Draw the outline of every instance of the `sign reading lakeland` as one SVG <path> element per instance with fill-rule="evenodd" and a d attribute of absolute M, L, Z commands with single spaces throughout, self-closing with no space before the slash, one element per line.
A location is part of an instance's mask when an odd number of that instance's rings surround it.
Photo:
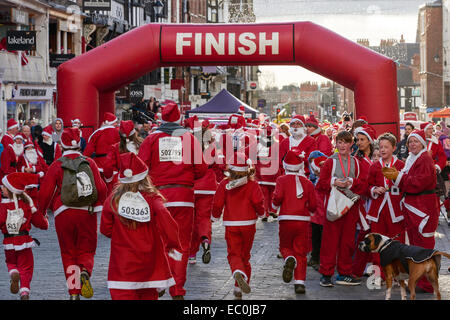
<path fill-rule="evenodd" d="M 114 95 L 115 91 L 157 68 L 174 66 L 261 65 L 298 65 L 340 84 L 354 91 L 356 118 L 364 115 L 379 134 L 390 131 L 399 135 L 399 117 L 397 95 L 396 65 L 392 60 L 311 22 L 293 22 L 289 23 L 242 24 L 149 24 L 136 28 L 61 65 L 58 69 L 58 114 L 65 122 L 78 116 L 82 122 L 98 128 L 104 112 L 114 112 L 115 104 Z M 93 110 L 99 110 L 93 116 Z"/>
<path fill-rule="evenodd" d="M 27 31 L 7 30 L 7 51 L 31 51 L 36 50 L 36 31 Z"/>

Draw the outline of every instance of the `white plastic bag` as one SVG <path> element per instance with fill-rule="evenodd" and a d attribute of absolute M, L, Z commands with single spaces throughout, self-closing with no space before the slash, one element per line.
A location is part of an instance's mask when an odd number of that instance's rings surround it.
<path fill-rule="evenodd" d="M 327 219 L 330 221 L 336 221 L 347 213 L 350 209 L 353 206 L 354 202 L 342 193 L 335 187 L 332 187 L 329 198 L 328 202 L 327 211 Z"/>

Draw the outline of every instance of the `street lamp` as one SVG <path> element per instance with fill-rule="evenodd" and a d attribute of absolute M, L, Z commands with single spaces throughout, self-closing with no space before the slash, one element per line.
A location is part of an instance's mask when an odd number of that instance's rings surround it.
<path fill-rule="evenodd" d="M 155 14 L 155 16 L 158 23 L 158 18 L 162 16 L 162 12 L 164 7 L 164 4 L 159 0 L 158 0 L 153 3 L 153 7 Z"/>

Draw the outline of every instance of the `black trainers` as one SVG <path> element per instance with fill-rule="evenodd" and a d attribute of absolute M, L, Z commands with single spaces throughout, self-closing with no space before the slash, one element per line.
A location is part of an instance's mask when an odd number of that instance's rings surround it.
<path fill-rule="evenodd" d="M 334 285 L 331 280 L 331 276 L 327 276 L 323 275 L 320 280 L 320 286 L 325 287 L 334 287 Z"/>
<path fill-rule="evenodd" d="M 359 285 L 361 284 L 361 280 L 349 275 L 338 275 L 336 278 L 336 284 L 342 285 L 353 286 Z"/>
<path fill-rule="evenodd" d="M 298 294 L 304 294 L 306 292 L 305 285 L 301 284 L 296 284 L 294 285 L 295 291 L 295 293 Z"/>
<path fill-rule="evenodd" d="M 210 262 L 211 258 L 210 246 L 209 242 L 202 242 L 203 253 L 202 256 L 202 261 L 204 264 L 208 264 Z"/>
<path fill-rule="evenodd" d="M 291 282 L 291 281 L 293 277 L 293 273 L 295 266 L 295 259 L 292 257 L 288 257 L 286 260 L 283 271 L 282 276 L 284 282 L 287 283 Z"/>

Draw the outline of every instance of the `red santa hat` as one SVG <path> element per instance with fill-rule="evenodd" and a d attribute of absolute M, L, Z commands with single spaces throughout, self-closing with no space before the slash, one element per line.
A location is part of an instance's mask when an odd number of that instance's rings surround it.
<path fill-rule="evenodd" d="M 163 122 L 172 122 L 179 123 L 181 120 L 181 113 L 176 103 L 169 103 L 162 107 L 162 112 L 161 117 Z"/>
<path fill-rule="evenodd" d="M 240 152 L 235 152 L 232 158 L 227 162 L 228 166 L 228 169 L 233 171 L 240 172 L 247 172 L 249 168 L 252 164 L 251 160 L 247 158 L 247 157 L 244 153 Z"/>
<path fill-rule="evenodd" d="M 116 116 L 113 114 L 109 112 L 105 112 L 104 115 L 104 124 L 107 125 L 111 125 L 115 124 L 118 120 Z"/>
<path fill-rule="evenodd" d="M 242 105 L 240 105 L 239 108 L 238 113 L 241 114 L 245 114 L 245 107 Z"/>
<path fill-rule="evenodd" d="M 24 149 L 28 149 L 26 148 L 31 147 L 35 148 L 35 147 L 32 141 L 30 140 L 26 140 L 25 144 L 24 145 Z"/>
<path fill-rule="evenodd" d="M 427 148 L 428 144 L 425 135 L 425 131 L 423 130 L 418 130 L 416 129 L 411 132 L 407 139 L 407 143 L 408 143 L 410 138 L 413 137 L 414 137 L 420 141 L 425 148 Z"/>
<path fill-rule="evenodd" d="M 376 139 L 376 133 L 375 129 L 371 126 L 367 124 L 364 124 L 364 125 L 355 129 L 354 134 L 355 138 L 357 135 L 358 134 L 364 134 L 368 139 L 371 144 L 373 144 Z"/>
<path fill-rule="evenodd" d="M 215 128 L 213 127 L 216 126 L 212 123 L 210 123 L 208 119 L 206 119 L 202 121 L 202 128 L 209 129 Z"/>
<path fill-rule="evenodd" d="M 321 157 L 314 158 L 312 162 L 311 161 L 311 166 L 313 169 L 314 170 L 320 172 L 320 170 L 324 163 L 327 159 L 327 157 L 325 156 L 319 156 Z"/>
<path fill-rule="evenodd" d="M 20 133 L 19 133 L 13 137 L 13 140 L 20 139 L 22 140 L 22 143 L 25 139 L 24 136 Z"/>
<path fill-rule="evenodd" d="M 137 156 L 131 152 L 126 153 L 122 153 L 120 156 L 120 170 L 118 180 L 122 183 L 133 183 L 138 182 L 146 178 L 148 174 L 148 168 L 146 164 Z"/>
<path fill-rule="evenodd" d="M 49 125 L 45 127 L 42 132 L 42 135 L 45 135 L 49 137 L 52 137 L 52 135 L 54 131 L 53 132 L 53 127 L 50 125 Z"/>
<path fill-rule="evenodd" d="M 3 186 L 4 186 L 10 191 L 14 194 L 22 194 L 25 190 L 26 186 L 33 184 L 37 185 L 39 176 L 38 174 L 27 173 L 17 172 L 13 172 L 3 177 L 2 182 Z"/>
<path fill-rule="evenodd" d="M 132 136 L 136 131 L 135 132 L 134 122 L 131 120 L 127 120 L 125 121 L 123 120 L 120 122 L 119 131 L 123 136 L 128 137 Z"/>
<path fill-rule="evenodd" d="M 420 125 L 420 129 L 424 131 L 425 131 L 431 126 L 432 128 L 433 124 L 432 122 L 424 122 L 426 123 L 421 123 Z"/>
<path fill-rule="evenodd" d="M 66 128 L 61 135 L 61 146 L 65 149 L 76 149 L 80 147 L 80 143 L 81 139 L 80 135 L 80 131 L 78 128 L 74 128 L 70 127 L 71 128 Z"/>
<path fill-rule="evenodd" d="M 317 128 L 319 127 L 319 123 L 317 119 L 316 119 L 314 115 L 310 115 L 307 119 L 306 118 L 305 125 L 311 125 Z"/>
<path fill-rule="evenodd" d="M 195 114 L 193 117 L 190 117 L 184 120 L 184 127 L 190 129 L 190 130 L 194 130 L 194 125 L 197 120 L 198 122 L 198 118 Z"/>
<path fill-rule="evenodd" d="M 19 123 L 14 119 L 12 118 L 7 121 L 7 129 L 8 131 L 12 129 L 17 127 L 17 128 L 19 127 Z"/>
<path fill-rule="evenodd" d="M 361 120 L 366 122 L 367 124 L 368 122 L 368 120 L 366 116 L 360 116 L 358 120 Z"/>
<path fill-rule="evenodd" d="M 81 127 L 82 125 L 81 121 L 77 118 L 78 119 L 75 119 L 71 120 L 72 126 Z"/>
<path fill-rule="evenodd" d="M 286 154 L 286 155 L 283 161 L 283 168 L 286 170 L 297 172 L 301 170 L 304 166 L 304 152 L 301 153 L 297 150 L 289 150 Z"/>
<path fill-rule="evenodd" d="M 291 125 L 296 122 L 300 122 L 304 127 L 306 121 L 305 120 L 304 116 L 300 115 L 297 115 L 295 116 L 291 119 L 289 124 Z"/>

